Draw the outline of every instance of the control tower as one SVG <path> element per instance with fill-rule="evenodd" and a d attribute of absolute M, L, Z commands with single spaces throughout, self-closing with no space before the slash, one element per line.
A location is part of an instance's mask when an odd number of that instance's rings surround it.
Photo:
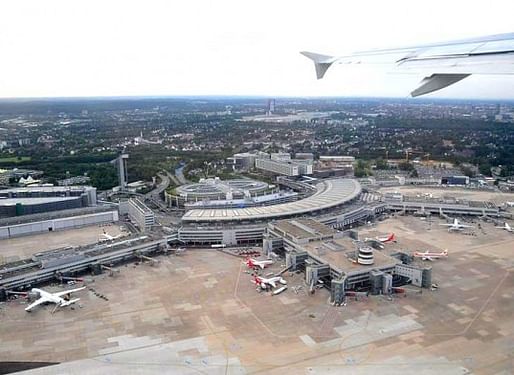
<path fill-rule="evenodd" d="M 119 182 L 120 190 L 126 190 L 127 185 L 128 181 L 127 166 L 127 161 L 130 155 L 126 154 L 121 154 L 117 159 L 118 174 L 119 178 Z"/>

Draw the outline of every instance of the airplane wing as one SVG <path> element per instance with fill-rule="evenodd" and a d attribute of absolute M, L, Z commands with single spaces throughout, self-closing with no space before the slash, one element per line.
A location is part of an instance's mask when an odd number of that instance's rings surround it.
<path fill-rule="evenodd" d="M 49 301 L 47 298 L 41 297 L 31 304 L 25 308 L 25 311 L 29 311 L 33 309 L 35 307 Z"/>
<path fill-rule="evenodd" d="M 80 291 L 85 289 L 87 287 L 80 287 L 82 288 L 78 288 L 64 291 L 55 293 L 52 294 L 57 297 L 61 297 L 65 295 L 70 294 L 74 292 Z"/>
<path fill-rule="evenodd" d="M 270 281 L 269 284 L 274 288 L 276 288 L 276 283 L 274 281 Z"/>
<path fill-rule="evenodd" d="M 401 48 L 364 51 L 345 56 L 331 56 L 308 52 L 300 52 L 314 62 L 317 79 L 321 79 L 331 65 L 336 64 L 354 65 L 365 64 L 385 64 L 392 65 L 395 71 L 403 73 L 422 73 L 426 76 L 420 83 L 419 87 L 411 92 L 411 96 L 416 97 L 447 87 L 473 74 L 514 74 L 514 33 L 510 33 L 477 38 Z"/>
<path fill-rule="evenodd" d="M 265 267 L 265 265 L 261 263 L 259 263 L 258 266 L 262 269 L 266 268 Z"/>

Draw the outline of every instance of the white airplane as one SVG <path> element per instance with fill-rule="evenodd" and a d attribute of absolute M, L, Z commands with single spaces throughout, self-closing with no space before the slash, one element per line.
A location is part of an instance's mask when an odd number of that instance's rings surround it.
<path fill-rule="evenodd" d="M 473 228 L 473 226 L 469 225 L 461 224 L 457 218 L 454 218 L 454 220 L 452 224 L 439 224 L 442 226 L 449 226 L 448 231 L 457 231 L 461 230 L 465 228 Z"/>
<path fill-rule="evenodd" d="M 121 233 L 115 236 L 110 235 L 104 230 L 102 234 L 100 235 L 99 242 L 112 241 L 119 238 L 123 236 L 123 234 Z"/>
<path fill-rule="evenodd" d="M 274 264 L 272 260 L 257 260 L 253 258 L 247 258 L 245 262 L 248 268 L 252 268 L 259 267 L 262 269 L 263 269 L 268 265 Z"/>
<path fill-rule="evenodd" d="M 396 238 L 394 233 L 391 233 L 384 236 L 377 236 L 376 239 L 377 240 L 383 243 L 396 242 Z"/>
<path fill-rule="evenodd" d="M 282 277 L 278 276 L 273 277 L 269 278 L 265 278 L 258 276 L 254 276 L 254 280 L 251 281 L 258 285 L 263 289 L 267 289 L 268 285 L 276 289 L 277 283 L 283 284 L 281 285 L 286 285 L 287 283 Z"/>
<path fill-rule="evenodd" d="M 415 257 L 422 258 L 422 260 L 427 260 L 432 261 L 443 257 L 446 258 L 448 257 L 448 252 L 449 251 L 445 250 L 442 252 L 438 253 L 430 252 L 428 250 L 424 252 L 414 252 L 413 255 Z"/>
<path fill-rule="evenodd" d="M 513 233 L 513 230 L 511 226 L 506 222 L 505 222 L 503 226 L 497 226 L 494 228 L 502 229 L 506 230 L 508 232 Z"/>
<path fill-rule="evenodd" d="M 507 75 L 514 74 L 514 33 L 503 34 L 431 44 L 391 49 L 381 49 L 357 52 L 350 55 L 335 57 L 309 52 L 300 52 L 314 62 L 317 78 L 321 79 L 332 64 L 358 65 L 363 64 L 389 64 L 394 66 L 393 71 L 400 73 L 422 73 L 426 77 L 420 82 L 420 86 L 411 92 L 411 96 L 415 97 L 433 92 L 451 85 L 464 79 L 472 74 L 489 74 Z"/>
<path fill-rule="evenodd" d="M 68 306 L 75 303 L 81 299 L 79 298 L 70 299 L 70 295 L 75 292 L 80 291 L 87 287 L 78 288 L 55 293 L 50 293 L 38 288 L 34 288 L 30 291 L 39 295 L 39 298 L 34 302 L 25 308 L 25 311 L 30 312 L 34 308 L 44 303 L 52 303 L 57 304 L 53 311 L 59 307 L 63 307 Z"/>

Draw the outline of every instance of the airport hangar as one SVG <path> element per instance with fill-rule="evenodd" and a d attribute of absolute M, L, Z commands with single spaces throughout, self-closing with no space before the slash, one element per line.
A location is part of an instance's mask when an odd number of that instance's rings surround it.
<path fill-rule="evenodd" d="M 92 206 L 96 206 L 96 188 L 88 186 L 71 186 L 67 187 L 63 186 L 45 186 L 43 187 L 34 187 L 16 188 L 0 190 L 0 218 L 34 214 Z"/>

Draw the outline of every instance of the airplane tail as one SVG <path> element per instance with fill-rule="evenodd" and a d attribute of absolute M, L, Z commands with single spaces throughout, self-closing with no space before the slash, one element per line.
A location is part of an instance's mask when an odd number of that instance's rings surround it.
<path fill-rule="evenodd" d="M 315 66 L 316 74 L 317 79 L 322 79 L 328 69 L 336 59 L 335 57 L 315 53 L 304 51 L 300 52 L 300 53 L 313 61 Z"/>
<path fill-rule="evenodd" d="M 448 251 L 446 248 L 443 252 L 444 257 L 445 256 L 448 256 Z"/>
<path fill-rule="evenodd" d="M 385 239 L 384 243 L 385 241 L 385 243 L 392 242 L 396 241 L 396 238 L 394 233 L 392 233 Z"/>

